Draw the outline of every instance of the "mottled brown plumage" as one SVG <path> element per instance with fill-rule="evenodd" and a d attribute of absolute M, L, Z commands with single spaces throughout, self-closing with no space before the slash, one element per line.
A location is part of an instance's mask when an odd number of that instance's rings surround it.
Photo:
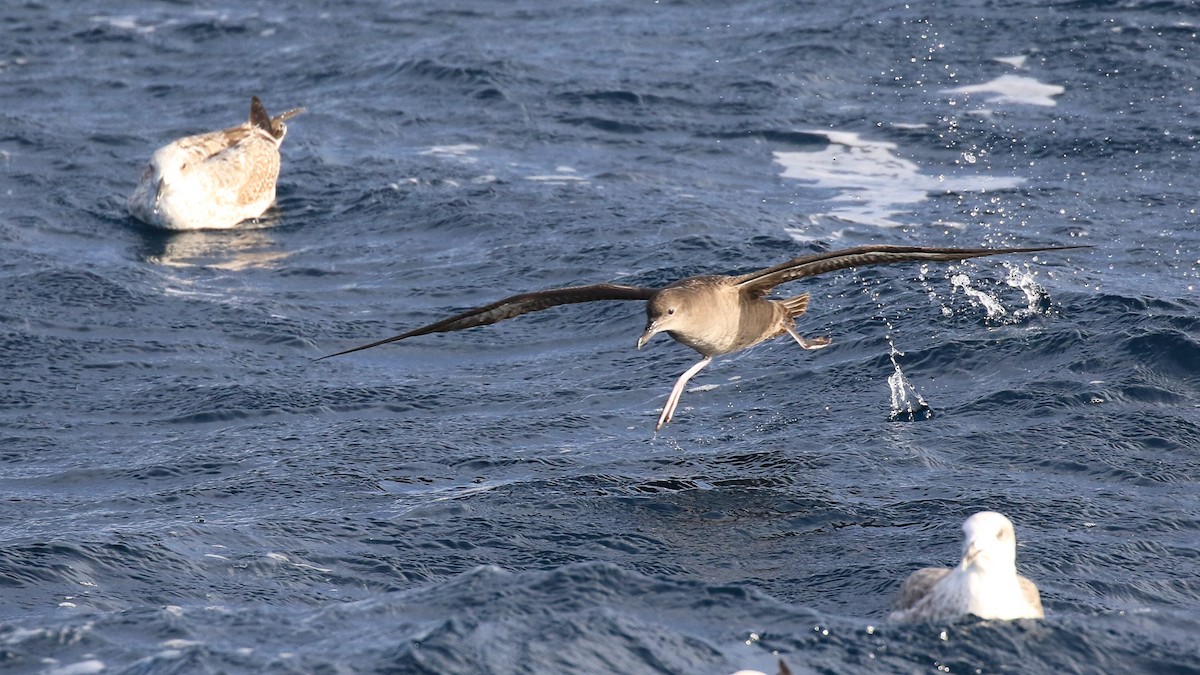
<path fill-rule="evenodd" d="M 286 120 L 304 110 L 298 107 L 271 118 L 257 97 L 252 97 L 249 121 L 235 127 L 178 139 L 156 151 L 128 203 L 129 212 L 143 222 L 170 230 L 223 229 L 231 228 L 246 220 L 259 217 L 274 202 L 280 165 L 279 148 L 287 132 Z"/>
<path fill-rule="evenodd" d="M 1038 589 L 1031 580 L 1017 574 L 1015 528 L 1008 518 L 997 512 L 978 512 L 963 523 L 964 538 L 961 564 L 954 568 L 922 568 L 912 573 L 902 584 L 888 620 L 895 622 L 944 622 L 970 614 L 984 619 L 1009 620 L 1024 618 L 1042 618 L 1044 614 Z"/>
<path fill-rule="evenodd" d="M 690 277 L 660 288 L 605 284 L 551 289 L 515 295 L 399 335 L 324 356 L 318 360 L 346 354 L 424 334 L 458 330 L 487 324 L 560 305 L 607 300 L 647 300 L 647 327 L 637 342 L 639 349 L 656 333 L 664 332 L 704 356 L 676 381 L 656 425 L 656 430 L 669 423 L 688 380 L 717 356 L 738 351 L 787 333 L 804 349 L 817 349 L 830 344 L 827 338 L 803 339 L 795 329 L 795 320 L 807 310 L 809 294 L 778 300 L 765 297 L 775 286 L 798 279 L 850 267 L 912 261 L 950 261 L 994 255 L 1083 248 L 1078 246 L 993 249 L 971 249 L 869 245 L 799 257 L 776 266 L 737 276 L 713 275 Z"/>

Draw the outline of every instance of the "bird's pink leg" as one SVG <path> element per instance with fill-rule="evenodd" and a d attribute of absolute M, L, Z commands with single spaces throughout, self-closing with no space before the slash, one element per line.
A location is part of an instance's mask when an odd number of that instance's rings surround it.
<path fill-rule="evenodd" d="M 829 345 L 831 341 L 828 337 L 811 338 L 811 340 L 807 340 L 800 336 L 793 326 L 789 325 L 785 325 L 785 329 L 796 341 L 803 349 L 813 350 L 823 348 Z"/>
<path fill-rule="evenodd" d="M 675 409 L 683 392 L 685 386 L 689 379 L 711 362 L 713 356 L 706 356 L 682 374 L 676 382 L 668 398 L 655 429 L 656 432 L 671 421 Z"/>

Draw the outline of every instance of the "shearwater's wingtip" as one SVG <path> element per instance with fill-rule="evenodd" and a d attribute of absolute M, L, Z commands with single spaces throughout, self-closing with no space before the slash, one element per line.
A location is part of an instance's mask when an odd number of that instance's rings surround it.
<path fill-rule="evenodd" d="M 328 354 L 312 359 L 311 362 L 316 362 L 321 361 L 335 357 L 344 355 L 376 346 L 382 343 L 373 343 L 368 345 L 363 345 L 348 349 L 334 353 Z"/>
<path fill-rule="evenodd" d="M 321 361 L 345 354 L 349 351 L 355 351 L 353 350 L 347 350 L 339 352 L 328 354 L 318 357 L 310 359 L 310 363 L 313 363 Z"/>
<path fill-rule="evenodd" d="M 1095 245 L 1085 245 L 1078 244 L 1074 245 L 1057 246 L 1028 249 L 1032 251 L 1045 250 L 1069 250 L 1074 249 L 1095 248 Z"/>
<path fill-rule="evenodd" d="M 364 350 L 401 340 L 419 333 L 416 330 L 411 332 L 386 338 L 369 343 L 360 345 L 334 353 L 325 355 L 311 360 L 315 362 Z"/>

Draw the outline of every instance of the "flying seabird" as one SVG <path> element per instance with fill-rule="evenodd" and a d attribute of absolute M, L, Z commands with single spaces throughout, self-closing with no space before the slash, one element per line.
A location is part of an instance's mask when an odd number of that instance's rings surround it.
<path fill-rule="evenodd" d="M 274 201 L 280 165 L 279 148 L 287 132 L 285 120 L 304 111 L 301 107 L 270 118 L 256 95 L 251 101 L 249 121 L 235 127 L 177 139 L 156 151 L 127 204 L 128 209 L 133 216 L 148 224 L 170 230 L 231 229 L 244 220 L 260 217 Z"/>
<path fill-rule="evenodd" d="M 647 324 L 637 343 L 639 349 L 653 336 L 662 331 L 701 354 L 703 358 L 678 377 L 656 425 L 656 432 L 670 421 L 687 382 L 716 356 L 739 351 L 787 332 L 803 349 L 820 349 L 831 342 L 824 337 L 806 339 L 797 332 L 793 322 L 807 310 L 809 294 L 778 300 L 765 297 L 776 285 L 845 268 L 911 261 L 949 261 L 994 255 L 1085 248 L 1081 246 L 987 249 L 983 248 L 947 248 L 869 245 L 799 257 L 776 266 L 736 276 L 710 275 L 689 277 L 660 288 L 605 284 L 558 288 L 519 294 L 395 336 L 320 357 L 326 359 L 425 334 L 466 329 L 565 304 L 612 300 L 646 300 Z"/>
<path fill-rule="evenodd" d="M 923 568 L 911 574 L 902 585 L 889 618 L 893 622 L 943 622 L 967 615 L 974 615 L 982 619 L 1007 620 L 1044 617 L 1038 589 L 1030 579 L 1017 575 L 1015 530 L 1011 521 L 1001 513 L 987 511 L 974 514 L 963 523 L 964 540 L 962 562 L 955 568 Z"/>

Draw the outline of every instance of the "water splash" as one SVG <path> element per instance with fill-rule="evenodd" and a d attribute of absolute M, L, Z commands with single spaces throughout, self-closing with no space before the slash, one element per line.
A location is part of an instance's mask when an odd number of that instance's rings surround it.
<path fill-rule="evenodd" d="M 950 278 L 954 292 L 962 291 L 973 304 L 982 305 L 986 311 L 988 320 L 1004 324 L 1015 324 L 1031 316 L 1043 313 L 1049 308 L 1049 293 L 1035 279 L 1035 273 L 1027 269 L 1005 262 L 1008 273 L 1005 284 L 1022 292 L 1026 300 L 1026 306 L 1011 312 L 1005 308 L 998 297 L 972 286 L 972 280 L 964 273 L 955 274 Z M 948 315 L 953 312 L 943 305 L 943 313 Z"/>
<path fill-rule="evenodd" d="M 1016 320 L 1041 313 L 1048 309 L 1050 301 L 1049 294 L 1046 289 L 1035 281 L 1034 274 L 1028 270 L 1009 263 L 1005 263 L 1008 268 L 1008 275 L 1004 282 L 1009 286 L 1023 291 L 1027 301 L 1027 306 L 1015 312 L 1012 317 Z"/>
<path fill-rule="evenodd" d="M 861 280 L 863 291 L 870 296 L 883 316 L 887 331 L 885 335 L 889 348 L 889 357 L 894 370 L 887 380 L 890 392 L 891 408 L 889 419 L 893 421 L 914 421 L 931 419 L 933 415 L 932 409 L 915 388 L 909 383 L 897 361 L 897 357 L 903 357 L 904 353 L 896 348 L 893 337 L 895 330 L 891 319 L 887 317 L 885 304 L 880 300 L 878 287 L 870 281 Z M 932 297 L 932 290 L 927 281 L 928 267 L 922 266 L 920 273 L 921 282 L 929 289 Z"/>
<path fill-rule="evenodd" d="M 890 359 L 894 369 L 893 374 L 887 379 L 891 397 L 891 412 L 889 418 L 893 421 L 915 421 L 931 419 L 933 415 L 932 409 L 919 393 L 907 380 L 895 357 L 905 355 L 894 347 L 889 336 L 889 344 L 891 348 Z"/>
<path fill-rule="evenodd" d="M 932 283 L 930 277 L 930 267 L 926 264 L 922 264 L 919 269 L 918 279 L 930 302 L 938 304 L 943 316 L 952 316 L 954 312 L 953 308 L 948 304 Z"/>
<path fill-rule="evenodd" d="M 1009 314 L 999 300 L 995 297 L 972 287 L 970 278 L 965 273 L 957 273 L 950 278 L 954 291 L 961 290 L 973 301 L 983 306 L 987 312 L 987 319 L 997 319 Z"/>

